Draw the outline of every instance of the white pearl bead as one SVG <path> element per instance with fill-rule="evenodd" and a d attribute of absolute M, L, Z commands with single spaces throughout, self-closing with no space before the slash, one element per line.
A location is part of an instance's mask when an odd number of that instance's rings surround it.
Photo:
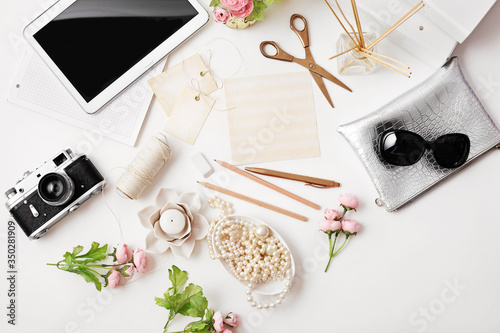
<path fill-rule="evenodd" d="M 260 302 L 257 306 L 257 309 L 262 309 L 263 307 L 263 306 Z"/>
<path fill-rule="evenodd" d="M 292 286 L 292 282 L 288 281 L 285 282 L 285 287 L 290 288 Z"/>
<path fill-rule="evenodd" d="M 253 302 L 254 298 L 252 296 L 248 296 L 247 299 L 248 302 Z"/>
<path fill-rule="evenodd" d="M 268 309 L 270 306 L 270 304 L 266 303 L 263 304 L 264 309 Z"/>
<path fill-rule="evenodd" d="M 249 304 L 253 307 L 256 307 L 257 306 L 257 302 L 255 301 L 253 301 Z"/>
<path fill-rule="evenodd" d="M 247 295 L 251 295 L 252 294 L 252 290 L 251 289 L 247 289 L 246 292 Z"/>

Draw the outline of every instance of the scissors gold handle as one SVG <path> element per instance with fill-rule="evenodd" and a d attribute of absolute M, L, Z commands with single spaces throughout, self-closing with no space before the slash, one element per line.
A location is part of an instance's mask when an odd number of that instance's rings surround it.
<path fill-rule="evenodd" d="M 272 59 L 290 62 L 294 62 L 294 57 L 291 55 L 282 50 L 275 42 L 271 41 L 263 41 L 260 45 L 260 49 L 262 54 L 266 57 Z M 271 46 L 276 50 L 276 54 L 268 54 L 266 50 L 266 46 Z"/>
<path fill-rule="evenodd" d="M 296 33 L 300 40 L 304 48 L 309 47 L 309 41 L 308 26 L 307 21 L 303 16 L 298 14 L 295 14 L 291 16 L 290 21 L 290 28 Z M 303 21 L 304 27 L 301 31 L 295 25 L 295 19 L 299 19 Z"/>

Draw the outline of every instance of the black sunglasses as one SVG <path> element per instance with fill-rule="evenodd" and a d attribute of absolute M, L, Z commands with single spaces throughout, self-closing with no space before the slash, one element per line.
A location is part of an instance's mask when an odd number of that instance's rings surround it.
<path fill-rule="evenodd" d="M 387 130 L 382 135 L 379 143 L 379 147 L 382 158 L 388 163 L 399 166 L 407 166 L 415 164 L 424 154 L 427 149 L 431 149 L 437 163 L 444 168 L 455 168 L 460 166 L 465 163 L 469 154 L 470 146 L 470 141 L 467 135 L 458 133 L 447 134 L 439 137 L 433 141 L 429 142 L 425 140 L 418 134 L 404 130 Z"/>

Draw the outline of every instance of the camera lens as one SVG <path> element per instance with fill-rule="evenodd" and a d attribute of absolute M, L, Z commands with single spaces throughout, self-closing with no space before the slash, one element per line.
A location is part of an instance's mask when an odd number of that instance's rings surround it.
<path fill-rule="evenodd" d="M 61 205 L 65 203 L 73 196 L 74 192 L 74 187 L 73 183 L 70 178 L 65 175 L 58 173 L 49 173 L 41 178 L 38 185 L 38 191 L 41 197 L 46 203 L 50 205 L 57 206 Z"/>

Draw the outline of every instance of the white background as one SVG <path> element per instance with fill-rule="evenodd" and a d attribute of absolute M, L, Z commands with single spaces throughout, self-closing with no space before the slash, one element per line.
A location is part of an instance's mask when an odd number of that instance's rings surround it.
<path fill-rule="evenodd" d="M 321 158 L 267 163 L 259 166 L 333 179 L 343 183 L 340 189 L 319 190 L 284 180 L 272 180 L 277 184 L 325 207 L 336 207 L 338 193 L 353 193 L 361 202 L 358 212 L 349 215 L 364 225 L 358 235 L 352 239 L 342 254 L 335 258 L 328 273 L 324 273 L 327 237 L 318 231 L 317 223 L 322 217 L 322 211 L 316 211 L 215 166 L 216 174 L 210 181 L 308 216 L 310 221 L 305 223 L 232 199 L 236 213 L 248 215 L 267 221 L 287 240 L 297 264 L 298 273 L 290 294 L 282 306 L 273 311 L 261 311 L 251 308 L 247 302 L 244 288 L 227 274 L 219 263 L 209 259 L 205 240 L 198 243 L 190 259 L 173 258 L 168 254 L 149 258 L 152 272 L 132 283 L 100 294 L 80 277 L 44 265 L 61 260 L 64 252 L 79 244 L 88 247 L 92 241 L 116 245 L 119 241 L 118 227 L 105 201 L 119 217 L 126 242 L 132 247 L 142 246 L 146 231 L 139 223 L 136 212 L 153 202 L 160 187 L 173 187 L 178 193 L 196 191 L 206 198 L 207 194 L 194 181 L 203 179 L 189 162 L 193 152 L 202 151 L 207 157 L 230 161 L 229 139 L 225 112 L 217 111 L 211 113 L 194 147 L 172 138 L 174 157 L 160 172 L 139 200 L 131 202 L 118 196 L 113 187 L 121 171 L 112 168 L 127 165 L 152 135 L 161 129 L 167 117 L 155 102 L 146 119 L 136 149 L 82 131 L 76 128 L 8 103 L 6 99 L 24 50 L 20 35 L 22 27 L 49 4 L 40 0 L 2 1 L 0 51 L 0 153 L 1 159 L 0 188 L 3 192 L 15 184 L 25 170 L 35 168 L 61 150 L 69 147 L 86 152 L 95 164 L 110 180 L 105 196 L 93 199 L 39 240 L 30 241 L 17 229 L 17 326 L 7 325 L 6 237 L 8 212 L 1 209 L 0 286 L 0 326 L 2 332 L 75 332 L 134 331 L 161 332 L 168 315 L 166 310 L 155 305 L 154 299 L 170 287 L 167 270 L 173 263 L 189 272 L 190 281 L 203 287 L 211 308 L 240 315 L 242 324 L 234 332 L 381 332 L 385 333 L 442 332 L 498 332 L 500 328 L 500 268 L 499 177 L 500 152 L 491 152 L 472 165 L 397 212 L 389 213 L 373 204 L 377 194 L 367 174 L 348 144 L 336 130 L 338 125 L 354 120 L 381 106 L 431 75 L 436 70 L 384 40 L 378 50 L 410 65 L 414 74 L 409 80 L 383 67 L 370 76 L 341 77 L 354 90 L 351 94 L 327 82 L 336 107 L 332 110 L 315 85 L 314 90 L 321 150 Z M 318 62 L 336 75 L 336 63 L 325 60 L 333 54 L 340 28 L 321 1 L 288 0 L 265 11 L 266 19 L 247 30 L 235 31 L 211 21 L 202 31 L 172 54 L 168 61 L 170 66 L 199 51 L 206 58 L 206 50 L 231 41 L 241 53 L 242 65 L 235 77 L 272 73 L 302 71 L 297 65 L 269 60 L 260 55 L 258 46 L 262 40 L 275 40 L 290 53 L 299 56 L 303 51 L 297 37 L 288 27 L 291 14 L 298 12 L 308 18 L 312 52 Z M 498 65 L 500 4 L 496 4 L 468 39 L 455 50 L 467 79 L 496 123 L 500 125 L 500 69 Z M 229 75 L 238 69 L 239 57 L 227 46 L 227 55 L 214 52 L 213 70 Z M 185 321 L 172 324 L 172 329 L 181 329 Z M 208 209 L 204 211 L 208 219 L 216 214 Z M 219 97 L 216 108 L 225 108 Z"/>

